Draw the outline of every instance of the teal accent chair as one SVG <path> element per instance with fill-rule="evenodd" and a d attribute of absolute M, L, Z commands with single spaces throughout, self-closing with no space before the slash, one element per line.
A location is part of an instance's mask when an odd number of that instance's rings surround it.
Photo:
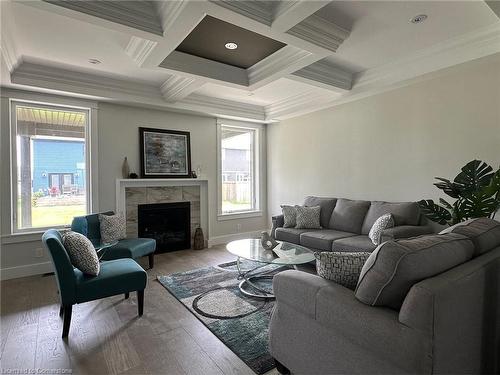
<path fill-rule="evenodd" d="M 54 266 L 61 304 L 60 316 L 64 315 L 62 338 L 67 338 L 69 331 L 73 305 L 120 294 L 124 294 L 127 299 L 130 292 L 136 291 L 138 302 L 138 315 L 143 316 L 144 292 L 147 282 L 147 274 L 138 263 L 131 259 L 120 259 L 101 262 L 98 276 L 85 275 L 72 265 L 68 254 L 63 244 L 60 232 L 54 229 L 49 229 L 42 235 L 42 241 L 49 252 Z"/>
<path fill-rule="evenodd" d="M 109 260 L 127 258 L 137 259 L 147 255 L 149 258 L 149 267 L 153 269 L 154 263 L 154 254 L 156 247 L 156 240 L 149 238 L 127 238 L 122 240 L 121 240 L 115 245 L 103 251 L 102 260 Z M 98 241 L 101 239 L 100 230 L 99 213 L 84 216 L 74 217 L 71 226 L 71 230 L 82 234 L 92 241 Z M 115 213 L 109 210 L 108 212 L 103 212 L 104 215 L 112 215 Z"/>

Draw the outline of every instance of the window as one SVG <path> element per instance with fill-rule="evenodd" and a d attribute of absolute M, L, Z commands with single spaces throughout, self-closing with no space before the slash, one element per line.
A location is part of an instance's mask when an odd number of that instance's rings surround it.
<path fill-rule="evenodd" d="M 239 214 L 259 212 L 259 127 L 227 125 L 225 124 L 219 124 L 218 138 L 219 166 L 219 216 Z"/>
<path fill-rule="evenodd" d="M 90 205 L 89 184 L 89 154 L 88 149 L 89 109 L 49 106 L 26 102 L 12 101 L 12 110 L 13 147 L 12 154 L 13 232 L 23 232 L 68 225 L 74 216 L 85 215 L 89 210 Z"/>

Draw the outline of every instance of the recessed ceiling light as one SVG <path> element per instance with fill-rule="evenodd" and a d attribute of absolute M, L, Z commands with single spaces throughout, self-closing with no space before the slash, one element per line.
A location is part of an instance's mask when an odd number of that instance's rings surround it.
<path fill-rule="evenodd" d="M 238 48 L 238 45 L 236 43 L 232 42 L 229 42 L 225 44 L 225 48 L 230 50 L 234 50 Z"/>
<path fill-rule="evenodd" d="M 92 64 L 97 65 L 101 63 L 101 61 L 97 59 L 89 59 L 88 62 Z"/>
<path fill-rule="evenodd" d="M 421 14 L 412 18 L 411 21 L 412 23 L 417 24 L 424 22 L 428 17 L 426 14 Z"/>

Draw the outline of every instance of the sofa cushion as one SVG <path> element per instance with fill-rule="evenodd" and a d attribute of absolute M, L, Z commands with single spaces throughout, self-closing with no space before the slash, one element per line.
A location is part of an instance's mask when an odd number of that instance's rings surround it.
<path fill-rule="evenodd" d="M 325 229 L 321 230 L 312 232 L 307 232 L 300 234 L 300 244 L 306 247 L 322 250 L 331 251 L 333 241 L 338 239 L 348 237 L 356 235 L 352 233 Z"/>
<path fill-rule="evenodd" d="M 321 229 L 320 220 L 320 216 L 321 208 L 320 206 L 308 207 L 300 206 L 296 205 L 295 208 L 297 213 L 296 220 L 296 229 Z"/>
<path fill-rule="evenodd" d="M 115 245 L 109 248 L 102 250 L 102 258 L 100 259 L 107 260 L 126 258 L 134 258 L 134 259 L 150 254 L 154 252 L 156 248 L 156 240 L 149 238 L 133 238 L 129 239 L 125 239 L 121 240 Z"/>
<path fill-rule="evenodd" d="M 371 240 L 367 235 L 356 235 L 351 237 L 343 238 L 333 241 L 332 246 L 332 251 L 353 252 L 372 252 L 376 247 Z"/>
<path fill-rule="evenodd" d="M 388 241 L 378 246 L 368 259 L 362 270 L 355 293 L 357 299 L 364 303 L 374 306 L 386 306 L 396 309 L 400 308 L 406 295 L 413 285 L 420 281 L 444 272 L 471 259 L 474 251 L 474 245 L 470 239 L 460 234 L 450 233 L 441 235 L 426 235 L 409 239 L 403 239 L 395 241 Z"/>
<path fill-rule="evenodd" d="M 288 242 L 298 244 L 300 244 L 300 234 L 307 232 L 311 232 L 311 229 L 307 229 L 287 228 L 277 228 L 275 232 L 275 236 L 276 240 Z"/>
<path fill-rule="evenodd" d="M 295 206 L 285 205 L 281 205 L 282 210 L 283 220 L 284 220 L 283 227 L 288 228 L 294 228 L 296 225 L 296 218 L 297 212 Z"/>
<path fill-rule="evenodd" d="M 327 198 L 321 197 L 309 196 L 305 198 L 303 206 L 310 207 L 317 206 L 321 207 L 320 225 L 324 228 L 328 228 L 329 222 L 334 208 L 336 204 L 337 198 Z"/>
<path fill-rule="evenodd" d="M 100 263 L 95 248 L 89 239 L 80 233 L 69 231 L 62 235 L 62 241 L 71 261 L 72 265 L 77 268 L 85 274 L 96 276 L 99 274 L 100 268 Z"/>
<path fill-rule="evenodd" d="M 363 266 L 370 255 L 368 252 L 354 252 L 350 253 L 346 252 L 329 252 L 315 252 L 317 273 L 321 277 L 333 281 L 350 289 L 354 290 L 356 286 Z"/>
<path fill-rule="evenodd" d="M 384 230 L 394 227 L 394 223 L 393 214 L 387 213 L 378 218 L 374 223 L 372 227 L 369 232 L 368 236 L 372 241 L 375 245 L 379 245 L 381 242 L 382 234 Z"/>
<path fill-rule="evenodd" d="M 394 202 L 372 201 L 363 223 L 361 231 L 362 234 L 368 234 L 373 225 L 378 218 L 383 215 L 389 213 L 393 215 L 395 226 L 406 225 L 418 225 L 420 218 L 420 209 L 417 202 Z"/>
<path fill-rule="evenodd" d="M 109 215 L 99 214 L 100 230 L 100 237 L 102 241 L 107 243 L 120 240 L 126 238 L 126 219 L 123 213 L 119 213 L 114 215 Z"/>
<path fill-rule="evenodd" d="M 440 232 L 440 234 L 451 233 L 456 233 L 461 234 L 471 239 L 475 247 L 474 255 L 477 256 L 485 253 L 500 245 L 500 222 L 487 218 L 479 218 L 475 219 L 471 219 L 455 225 Z"/>
<path fill-rule="evenodd" d="M 362 225 L 370 205 L 369 201 L 338 199 L 332 214 L 328 228 L 333 229 L 360 234 Z"/>

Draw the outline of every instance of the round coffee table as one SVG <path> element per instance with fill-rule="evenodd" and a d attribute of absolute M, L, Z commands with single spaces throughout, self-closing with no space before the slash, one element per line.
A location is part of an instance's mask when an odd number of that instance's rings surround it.
<path fill-rule="evenodd" d="M 104 255 L 107 249 L 117 244 L 119 242 L 117 241 L 106 242 L 99 240 L 101 239 L 93 239 L 91 241 L 95 249 L 99 259 L 99 262 Z"/>
<path fill-rule="evenodd" d="M 279 242 L 279 245 L 272 250 L 267 250 L 262 247 L 260 239 L 244 239 L 231 242 L 227 244 L 226 249 L 231 253 L 237 256 L 238 279 L 242 280 L 239 285 L 239 288 L 242 293 L 248 296 L 267 299 L 274 298 L 273 294 L 267 290 L 255 284 L 256 281 L 268 280 L 272 281 L 275 274 L 275 269 L 262 270 L 262 268 L 270 264 L 293 266 L 295 269 L 297 265 L 308 263 L 315 260 L 313 252 L 307 248 L 302 246 L 286 242 Z M 241 271 L 241 259 L 246 259 L 263 264 L 247 271 Z"/>

